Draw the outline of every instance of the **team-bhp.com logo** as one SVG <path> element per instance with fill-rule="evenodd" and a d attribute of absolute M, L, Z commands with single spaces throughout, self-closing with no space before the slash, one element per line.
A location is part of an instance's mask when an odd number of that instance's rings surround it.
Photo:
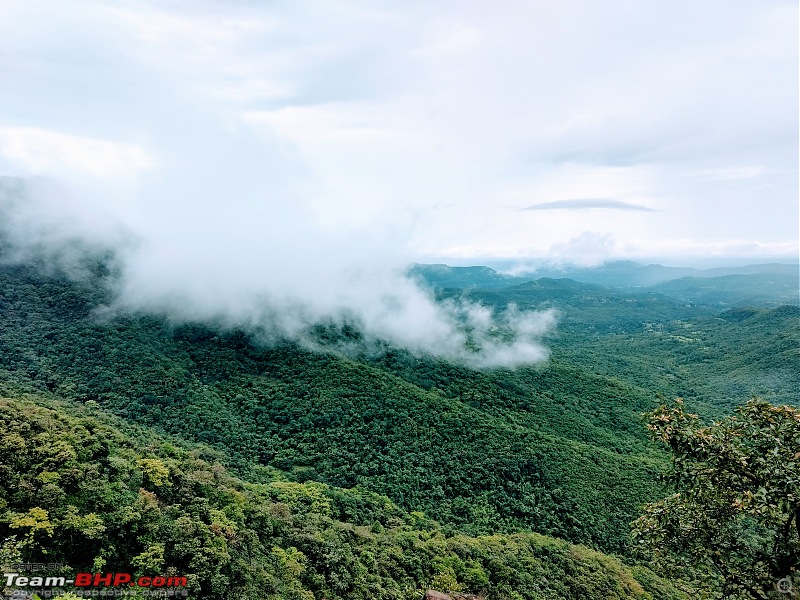
<path fill-rule="evenodd" d="M 4 574 L 4 582 L 6 589 L 31 592 L 31 588 L 38 588 L 36 593 L 42 597 L 42 591 L 52 591 L 43 595 L 49 597 L 61 595 L 53 592 L 53 588 L 64 588 L 68 586 L 74 586 L 76 595 L 84 597 L 109 596 L 125 596 L 126 588 L 137 587 L 140 594 L 147 591 L 157 592 L 158 596 L 176 597 L 189 595 L 186 589 L 188 579 L 184 576 L 142 576 L 135 578 L 131 573 L 77 573 L 74 578 L 68 579 L 62 576 L 31 576 L 15 572 Z"/>

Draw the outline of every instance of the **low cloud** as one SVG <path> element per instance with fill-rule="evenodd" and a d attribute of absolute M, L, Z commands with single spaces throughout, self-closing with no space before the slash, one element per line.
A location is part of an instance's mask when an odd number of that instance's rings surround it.
<path fill-rule="evenodd" d="M 599 232 L 586 231 L 564 243 L 555 244 L 551 249 L 550 256 L 555 257 L 549 264 L 556 265 L 572 264 L 585 267 L 597 266 L 618 253 L 616 249 L 617 243 L 612 235 Z"/>
<path fill-rule="evenodd" d="M 583 209 L 608 209 L 628 211 L 660 212 L 658 210 L 642 205 L 617 200 L 601 198 L 577 198 L 537 203 L 521 209 L 533 211 L 540 210 Z"/>
<path fill-rule="evenodd" d="M 186 180 L 179 171 L 153 178 L 154 186 L 144 189 L 134 211 L 92 199 L 51 179 L 0 178 L 0 263 L 37 263 L 79 279 L 86 277 L 87 256 L 112 256 L 119 275 L 113 283 L 115 301 L 100 311 L 106 319 L 125 312 L 158 311 L 176 322 L 199 320 L 248 331 L 263 344 L 289 339 L 309 349 L 358 354 L 380 352 L 388 346 L 401 347 L 419 356 L 435 356 L 477 368 L 514 367 L 546 361 L 549 352 L 539 340 L 557 324 L 554 312 L 524 312 L 511 305 L 497 310 L 463 300 L 437 302 L 430 291 L 420 287 L 406 275 L 407 259 L 397 250 L 399 234 L 386 230 L 379 232 L 363 230 L 333 231 L 305 219 L 302 202 L 288 203 L 283 189 L 273 207 L 269 201 L 259 210 L 243 188 L 240 196 L 225 196 L 226 186 Z M 320 341 L 320 324 L 340 333 L 346 326 L 359 332 L 349 343 Z M 224 143 L 224 137 L 215 140 L 222 172 L 228 174 L 223 156 L 239 160 L 235 148 Z M 217 173 L 212 177 L 217 184 L 226 180 Z M 198 167 L 212 168 L 197 157 Z M 229 187 L 241 188 L 241 181 Z"/>

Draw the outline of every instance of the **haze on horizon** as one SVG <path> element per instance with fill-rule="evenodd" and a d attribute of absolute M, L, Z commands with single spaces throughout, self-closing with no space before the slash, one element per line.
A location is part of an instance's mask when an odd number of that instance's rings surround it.
<path fill-rule="evenodd" d="M 627 3 L 581 0 L 560 3 L 412 2 L 397 8 L 367 1 L 272 3 L 199 1 L 190 3 L 31 0 L 1 5 L 0 176 L 25 181 L 23 193 L 5 193 L 3 229 L 22 243 L 55 244 L 78 237 L 118 248 L 125 265 L 124 296 L 134 306 L 177 307 L 196 315 L 226 314 L 250 320 L 257 297 L 293 316 L 284 328 L 301 328 L 320 316 L 354 314 L 375 333 L 414 348 L 458 353 L 454 319 L 472 319 L 487 326 L 479 307 L 439 307 L 402 274 L 410 261 L 484 264 L 493 259 L 539 258 L 593 265 L 610 258 L 673 257 L 673 262 L 798 260 L 798 7 L 789 0 Z M 508 318 L 527 332 L 529 360 L 541 360 L 547 352 L 532 341 L 552 325 L 552 315 L 531 322 L 510 310 Z"/>

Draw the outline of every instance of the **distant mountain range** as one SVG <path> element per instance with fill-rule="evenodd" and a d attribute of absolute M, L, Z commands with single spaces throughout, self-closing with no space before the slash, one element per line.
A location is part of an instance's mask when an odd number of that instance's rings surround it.
<path fill-rule="evenodd" d="M 659 292 L 679 300 L 716 306 L 732 306 L 756 303 L 763 305 L 800 304 L 800 264 L 772 263 L 702 269 L 687 267 L 674 267 L 657 264 L 644 264 L 632 261 L 615 261 L 593 268 L 572 266 L 556 268 L 538 268 L 534 271 L 512 275 L 499 272 L 487 266 L 453 267 L 442 264 L 414 264 L 409 271 L 411 275 L 434 289 L 455 288 L 502 288 L 545 278 L 565 279 L 629 291 Z"/>

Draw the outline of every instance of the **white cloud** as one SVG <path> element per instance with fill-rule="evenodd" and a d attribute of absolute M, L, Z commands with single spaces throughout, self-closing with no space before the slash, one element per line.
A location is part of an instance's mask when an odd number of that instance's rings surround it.
<path fill-rule="evenodd" d="M 36 175 L 53 175 L 71 177 L 84 175 L 104 177 L 129 176 L 153 166 L 153 161 L 144 148 L 134 144 L 115 142 L 72 135 L 30 127 L 0 127 L 0 155 L 30 173 Z"/>

